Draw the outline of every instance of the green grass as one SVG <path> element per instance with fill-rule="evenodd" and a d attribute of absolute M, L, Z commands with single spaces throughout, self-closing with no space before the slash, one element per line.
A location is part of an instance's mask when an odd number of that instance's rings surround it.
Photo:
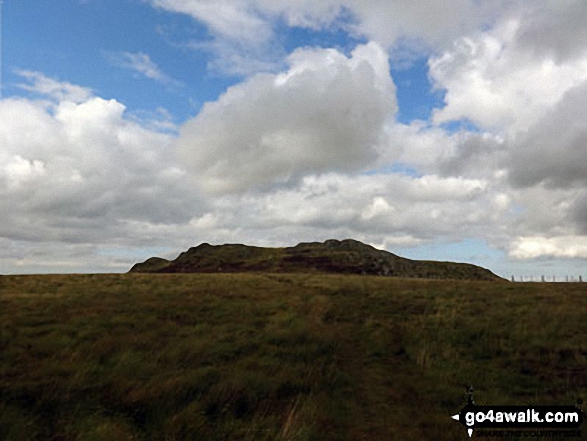
<path fill-rule="evenodd" d="M 574 404 L 578 397 L 587 398 L 587 284 L 454 282 L 357 276 L 290 274 L 130 274 L 118 275 L 0 276 L 0 440 L 453 440 L 468 439 L 463 427 L 449 418 L 465 404 L 465 385 L 474 384 L 477 404 Z"/>

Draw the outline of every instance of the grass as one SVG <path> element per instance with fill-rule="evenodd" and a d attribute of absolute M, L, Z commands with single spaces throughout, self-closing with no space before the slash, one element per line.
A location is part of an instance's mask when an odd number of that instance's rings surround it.
<path fill-rule="evenodd" d="M 292 274 L 130 274 L 118 275 L 0 276 L 0 440 L 423 440 L 467 440 L 463 427 L 449 418 L 465 404 L 465 385 L 474 385 L 477 404 L 574 404 L 578 397 L 587 398 L 587 283 L 505 283 L 438 281 L 360 276 Z"/>

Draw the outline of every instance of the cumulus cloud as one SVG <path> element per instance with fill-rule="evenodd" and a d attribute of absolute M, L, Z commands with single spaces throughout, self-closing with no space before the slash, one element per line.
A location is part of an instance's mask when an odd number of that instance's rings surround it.
<path fill-rule="evenodd" d="M 288 245 L 299 241 L 351 237 L 389 248 L 476 237 L 504 250 L 514 259 L 587 257 L 583 244 L 587 230 L 587 169 L 584 164 L 587 129 L 583 109 L 587 96 L 587 54 L 582 23 L 587 9 L 581 0 L 490 2 L 471 0 L 392 2 L 381 0 L 301 0 L 229 0 L 211 3 L 203 0 L 149 0 L 155 7 L 188 15 L 207 26 L 210 39 L 191 46 L 215 53 L 211 68 L 247 76 L 175 131 L 172 117 L 163 109 L 148 122 L 129 115 L 121 102 L 96 97 L 90 89 L 48 78 L 38 72 L 20 71 L 24 90 L 41 95 L 42 100 L 18 98 L 0 100 L 0 261 L 11 259 L 24 267 L 43 267 L 49 256 L 59 255 L 54 267 L 73 269 L 81 256 L 92 255 L 99 268 L 128 269 L 129 254 L 169 256 L 199 242 L 243 242 L 267 246 Z M 397 107 L 388 54 L 406 41 L 430 58 L 430 76 L 436 87 L 446 91 L 446 106 L 435 113 L 432 122 L 395 123 Z M 319 30 L 341 29 L 373 42 L 359 46 L 349 55 L 335 49 L 299 48 L 284 61 L 277 36 L 283 24 Z M 146 54 L 117 53 L 119 64 L 157 82 L 172 81 Z M 472 121 L 480 130 L 451 132 L 442 124 L 461 119 Z"/>
<path fill-rule="evenodd" d="M 563 1 L 549 0 L 538 2 L 537 8 L 528 12 L 517 31 L 516 44 L 521 51 L 529 53 L 537 57 L 553 59 L 557 64 L 563 64 L 577 57 L 585 57 L 587 50 L 585 43 L 587 39 L 587 28 L 584 24 L 587 20 L 587 3 L 581 0 L 569 0 Z"/>
<path fill-rule="evenodd" d="M 452 40 L 477 28 L 484 23 L 491 20 L 494 13 L 498 8 L 497 4 L 491 5 L 469 0 L 451 0 L 439 2 L 431 2 L 423 0 L 418 0 L 407 2 L 391 2 L 384 0 L 342 0 L 340 3 L 354 14 L 357 20 L 355 27 L 357 32 L 379 42 L 387 47 L 391 47 L 400 40 L 414 40 L 421 41 L 433 48 L 442 47 Z"/>
<path fill-rule="evenodd" d="M 236 192 L 267 187 L 273 184 L 294 182 L 305 174 L 328 172 L 334 170 L 353 171 L 362 169 L 377 157 L 376 148 L 382 139 L 386 122 L 392 117 L 396 109 L 394 86 L 390 76 L 387 54 L 378 46 L 373 43 L 355 48 L 350 58 L 333 49 L 299 49 L 288 58 L 289 70 L 281 74 L 256 76 L 231 88 L 215 102 L 207 103 L 197 117 L 183 125 L 177 144 L 183 157 L 205 190 L 213 193 Z"/>
<path fill-rule="evenodd" d="M 577 197 L 573 202 L 572 209 L 572 217 L 574 221 L 576 228 L 577 233 L 587 235 L 587 190 L 583 190 Z"/>
<path fill-rule="evenodd" d="M 587 258 L 587 236 L 569 236 L 553 237 L 549 238 L 537 236 L 538 237 L 521 237 L 514 240 L 510 248 L 509 255 L 514 258 L 524 260 L 542 257 L 569 258 Z"/>
<path fill-rule="evenodd" d="M 59 101 L 66 100 L 78 103 L 87 100 L 93 93 L 91 89 L 83 87 L 66 82 L 61 82 L 46 76 L 38 72 L 23 70 L 15 70 L 16 74 L 28 81 L 28 83 L 21 83 L 17 86 L 24 90 L 42 95 Z"/>
<path fill-rule="evenodd" d="M 435 164 L 438 168 L 440 174 L 444 176 L 455 176 L 491 178 L 496 181 L 503 180 L 507 173 L 506 163 L 504 164 L 507 153 L 507 146 L 502 137 L 486 133 L 474 133 L 464 131 L 448 136 L 450 148 L 441 156 L 439 156 Z"/>
<path fill-rule="evenodd" d="M 519 50 L 515 42 L 523 19 L 519 17 L 502 21 L 499 25 L 487 31 L 458 39 L 453 48 L 429 60 L 430 74 L 437 88 L 446 90 L 446 106 L 434 113 L 434 122 L 438 124 L 443 122 L 467 119 L 485 129 L 513 133 L 526 130 L 547 114 L 566 92 L 587 79 L 587 58 L 575 58 L 563 64 L 558 64 L 551 58 L 536 58 Z"/>
<path fill-rule="evenodd" d="M 127 117 L 125 107 L 120 102 L 89 95 L 83 103 L 66 100 L 54 102 L 13 99 L 0 101 L 0 193 L 1 198 L 0 233 L 4 247 L 0 259 L 16 271 L 126 270 L 135 256 L 169 253 L 202 241 L 219 243 L 240 242 L 271 246 L 336 237 L 353 237 L 378 246 L 396 247 L 420 244 L 440 236 L 456 240 L 463 234 L 477 234 L 488 229 L 488 221 L 508 213 L 509 201 L 496 195 L 489 180 L 435 175 L 432 170 L 420 177 L 396 173 L 359 173 L 386 151 L 386 161 L 393 161 L 389 141 L 390 130 L 396 134 L 392 145 L 410 137 L 415 146 L 424 131 L 388 123 L 396 108 L 393 84 L 389 76 L 387 56 L 377 45 L 360 46 L 349 58 L 334 50 L 301 50 L 290 59 L 290 69 L 280 74 L 259 76 L 228 91 L 226 95 L 203 109 L 207 131 L 211 120 L 218 125 L 198 139 L 206 149 L 197 151 L 197 157 L 207 160 L 213 171 L 195 161 L 190 172 L 215 191 L 217 181 L 237 192 L 206 198 L 191 184 L 173 148 L 180 146 L 193 161 L 194 135 L 201 136 L 198 117 L 184 127 L 179 137 L 149 129 Z M 302 143 L 283 142 L 273 131 L 287 127 Z M 438 131 L 422 142 L 421 160 L 441 136 Z M 238 193 L 239 188 L 262 188 L 266 191 Z M 207 141 L 228 136 L 229 142 L 211 144 Z M 212 167 L 218 161 L 231 165 L 225 170 Z M 269 140 L 261 151 L 256 150 L 261 139 Z M 61 256 L 48 266 L 49 255 Z M 244 136 L 248 143 L 232 146 Z M 450 140 L 441 140 L 449 148 Z"/>
<path fill-rule="evenodd" d="M 521 139 L 514 140 L 511 146 L 508 161 L 510 165 L 509 174 L 511 182 L 518 187 L 527 187 L 542 183 L 552 187 L 564 187 L 578 186 L 585 188 L 587 184 L 587 163 L 585 159 L 587 155 L 587 120 L 584 115 L 584 107 L 587 100 L 587 81 L 569 90 L 568 90 L 554 108 L 533 126 L 528 131 Z"/>
<path fill-rule="evenodd" d="M 587 171 L 583 159 L 587 151 L 587 130 L 582 104 L 587 98 L 587 46 L 572 37 L 576 14 L 581 17 L 585 8 L 579 1 L 559 2 L 542 1 L 530 4 L 523 2 L 499 19 L 494 26 L 457 39 L 453 47 L 430 59 L 430 74 L 437 87 L 446 90 L 446 106 L 435 112 L 433 122 L 437 124 L 464 119 L 471 121 L 486 133 L 459 133 L 460 140 L 452 139 L 435 163 L 441 175 L 474 177 L 491 179 L 493 188 L 502 191 L 513 209 L 492 228 L 504 234 L 497 241 L 511 256 L 521 260 L 539 258 L 582 258 L 584 253 L 570 243 L 581 240 L 585 233 L 584 198 Z M 543 31 L 553 37 L 537 36 Z"/>
<path fill-rule="evenodd" d="M 63 99 L 58 102 L 37 101 L 21 98 L 5 99 L 0 101 L 0 222 L 0 236 L 10 240 L 76 243 L 133 242 L 134 233 L 129 233 L 128 223 L 137 221 L 167 224 L 187 223 L 198 211 L 198 199 L 192 192 L 183 170 L 178 166 L 171 149 L 172 136 L 143 128 L 140 124 L 126 118 L 124 106 L 118 101 L 87 95 L 82 102 L 79 94 L 59 96 Z M 69 84 L 62 85 L 52 80 L 42 83 L 55 84 L 47 92 L 70 90 Z M 43 78 L 41 74 L 35 73 L 34 78 Z"/>
<path fill-rule="evenodd" d="M 549 239 L 560 237 L 576 237 L 579 242 L 587 233 L 587 191 L 583 188 L 557 189 L 539 185 L 531 187 L 517 189 L 508 191 L 512 206 L 515 207 L 516 216 L 507 227 L 508 235 L 502 245 L 507 249 L 511 249 L 513 241 L 522 237 L 543 238 Z M 540 247 L 536 250 L 545 249 Z"/>
<path fill-rule="evenodd" d="M 219 242 L 240 240 L 246 236 L 248 242 L 261 245 L 288 245 L 301 241 L 351 237 L 381 246 L 392 247 L 416 245 L 442 237 L 451 240 L 461 239 L 464 234 L 487 234 L 489 220 L 497 221 L 509 211 L 509 201 L 499 200 L 487 181 L 457 178 L 444 178 L 432 175 L 418 178 L 397 174 L 375 174 L 350 176 L 340 173 L 305 176 L 295 187 L 277 189 L 267 193 L 253 193 L 241 196 L 228 195 L 215 199 L 214 210 L 204 214 L 192 221 L 193 228 L 201 235 L 215 239 Z"/>

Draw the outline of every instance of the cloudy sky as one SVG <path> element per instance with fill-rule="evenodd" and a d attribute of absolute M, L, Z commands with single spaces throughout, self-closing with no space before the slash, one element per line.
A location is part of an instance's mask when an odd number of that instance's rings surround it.
<path fill-rule="evenodd" d="M 52 2 L 3 0 L 2 97 L 0 101 L 0 273 L 93 272 L 124 272 L 134 263 L 154 255 L 173 258 L 180 252 L 201 242 L 283 246 L 305 241 L 354 238 L 406 257 L 473 262 L 504 276 L 587 276 L 587 3 L 583 0 L 447 0 L 436 2 L 425 0 L 65 0 Z"/>

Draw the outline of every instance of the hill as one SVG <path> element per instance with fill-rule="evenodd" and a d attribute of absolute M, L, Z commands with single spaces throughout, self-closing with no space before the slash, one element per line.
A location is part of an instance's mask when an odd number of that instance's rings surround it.
<path fill-rule="evenodd" d="M 328 273 L 389 276 L 413 278 L 498 281 L 503 279 L 484 268 L 470 264 L 462 263 L 410 260 L 352 239 L 339 241 L 333 239 L 323 242 L 301 243 L 293 247 L 269 248 L 250 246 L 239 244 L 228 244 L 216 246 L 204 243 L 180 254 L 174 261 L 154 257 L 133 266 L 130 271 L 134 273 L 223 273 L 250 272 L 291 273 Z"/>

